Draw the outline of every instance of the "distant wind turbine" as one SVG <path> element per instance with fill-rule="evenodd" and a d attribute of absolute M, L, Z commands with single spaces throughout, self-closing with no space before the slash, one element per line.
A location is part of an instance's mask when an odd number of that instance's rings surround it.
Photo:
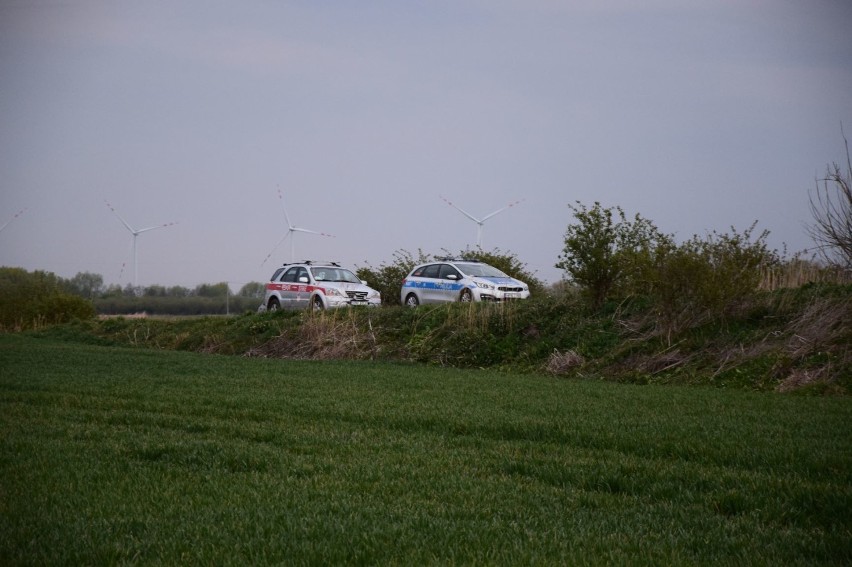
<path fill-rule="evenodd" d="M 19 211 L 13 215 L 11 219 L 10 219 L 0 227 L 0 232 L 1 232 L 14 220 L 23 214 L 26 210 L 26 208 Z"/>
<path fill-rule="evenodd" d="M 480 219 L 475 217 L 442 196 L 440 198 L 448 204 L 459 211 L 477 224 L 477 247 L 481 247 L 482 229 L 485 221 L 506 210 L 522 202 L 525 199 L 518 200 L 510 203 L 506 206 L 493 212 L 488 214 Z"/>
<path fill-rule="evenodd" d="M 136 240 L 139 234 L 156 229 L 168 227 L 178 223 L 174 222 L 153 226 L 141 229 L 135 229 L 121 217 L 108 201 L 105 200 L 106 205 L 132 234 L 131 251 L 132 260 L 134 271 L 134 279 L 133 283 L 134 287 L 138 287 L 138 275 L 137 252 L 137 244 Z M 122 264 L 122 274 L 124 270 L 124 264 Z"/>
<path fill-rule="evenodd" d="M 308 229 L 297 227 L 292 224 L 287 213 L 282 192 L 279 189 L 278 194 L 287 224 L 287 231 L 266 257 L 261 264 L 262 267 L 282 242 L 290 236 L 291 262 L 295 261 L 294 240 L 294 233 L 299 232 L 314 234 L 326 237 L 334 237 L 333 235 Z"/>

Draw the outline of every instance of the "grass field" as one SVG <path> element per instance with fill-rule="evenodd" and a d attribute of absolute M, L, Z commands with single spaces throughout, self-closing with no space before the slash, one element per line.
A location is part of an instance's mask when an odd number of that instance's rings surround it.
<path fill-rule="evenodd" d="M 0 335 L 0 564 L 556 564 L 852 564 L 852 403 L 849 399 L 765 394 L 692 387 L 631 386 L 530 375 L 371 362 L 300 362 L 81 345 L 14 335 Z"/>

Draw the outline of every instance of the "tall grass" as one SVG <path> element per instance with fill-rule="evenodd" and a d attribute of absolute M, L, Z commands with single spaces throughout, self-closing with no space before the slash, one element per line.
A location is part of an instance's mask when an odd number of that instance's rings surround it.
<path fill-rule="evenodd" d="M 569 381 L 543 376 L 368 362 L 317 362 L 233 357 L 83 345 L 5 335 L 0 344 L 0 564 L 101 564 L 134 563 L 197 564 L 681 564 L 746 563 L 790 565 L 852 563 L 852 437 L 849 399 L 780 396 L 698 388 L 629 387 L 594 381 Z"/>
<path fill-rule="evenodd" d="M 795 258 L 775 265 L 761 267 L 759 289 L 765 291 L 772 291 L 782 289 L 791 289 L 810 284 L 829 284 L 842 285 L 852 283 L 852 273 L 835 266 L 825 266 L 811 261 Z"/>

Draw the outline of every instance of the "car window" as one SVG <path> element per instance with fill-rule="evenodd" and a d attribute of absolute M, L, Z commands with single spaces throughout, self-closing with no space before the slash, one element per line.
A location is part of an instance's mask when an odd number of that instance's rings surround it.
<path fill-rule="evenodd" d="M 270 279 L 270 281 L 278 281 L 278 279 L 284 271 L 284 268 L 280 268 L 275 271 L 273 275 Z"/>
<path fill-rule="evenodd" d="M 452 279 L 461 279 L 461 274 L 452 266 L 447 264 L 443 264 L 440 266 L 439 279 L 451 279 L 451 276 L 455 276 Z"/>
<path fill-rule="evenodd" d="M 360 283 L 360 280 L 350 271 L 342 268 L 326 267 L 316 267 L 311 268 L 311 272 L 317 281 L 343 282 L 348 283 Z"/>
<path fill-rule="evenodd" d="M 297 282 L 297 275 L 302 268 L 298 267 L 293 267 L 287 270 L 287 271 L 281 279 L 282 282 Z"/>
<path fill-rule="evenodd" d="M 469 276 L 476 277 L 508 277 L 506 274 L 496 268 L 487 264 L 461 263 L 456 265 L 462 272 Z"/>
<path fill-rule="evenodd" d="M 440 264 L 432 264 L 424 267 L 421 277 L 432 278 L 438 278 L 439 274 Z"/>

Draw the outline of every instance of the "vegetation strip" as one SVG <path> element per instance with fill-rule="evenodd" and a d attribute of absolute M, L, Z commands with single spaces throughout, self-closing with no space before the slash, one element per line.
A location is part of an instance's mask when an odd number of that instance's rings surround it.
<path fill-rule="evenodd" d="M 601 382 L 564 380 L 544 375 L 465 370 L 372 362 L 320 362 L 243 358 L 74 344 L 18 335 L 0 335 L 0 562 L 5 564 L 202 563 L 342 563 L 346 564 L 443 563 L 542 564 L 569 563 L 680 564 L 687 563 L 848 564 L 852 561 L 852 435 L 852 407 L 846 397 L 778 396 L 710 388 L 628 387 Z"/>

